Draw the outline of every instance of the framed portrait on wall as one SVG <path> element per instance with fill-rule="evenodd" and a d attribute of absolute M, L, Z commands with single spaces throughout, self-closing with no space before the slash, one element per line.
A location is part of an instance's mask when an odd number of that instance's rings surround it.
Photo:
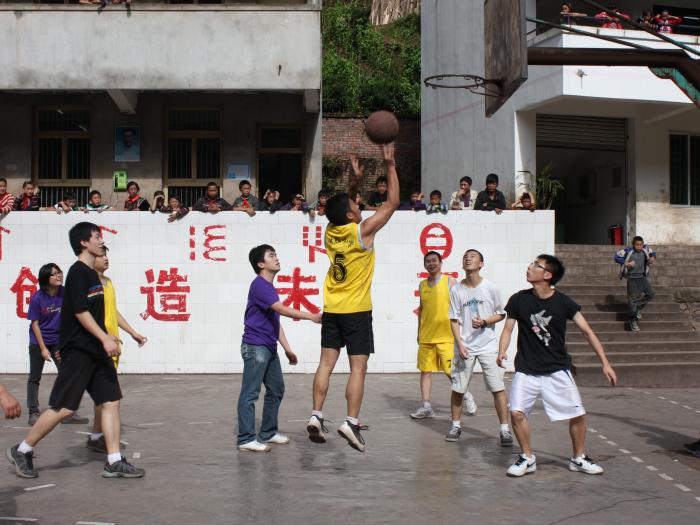
<path fill-rule="evenodd" d="M 122 126 L 115 126 L 114 141 L 114 162 L 140 162 L 140 126 L 134 125 L 124 125 Z"/>

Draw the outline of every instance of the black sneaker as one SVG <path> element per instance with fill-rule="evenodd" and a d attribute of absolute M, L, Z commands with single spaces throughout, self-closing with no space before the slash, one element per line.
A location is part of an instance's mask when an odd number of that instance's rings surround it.
<path fill-rule="evenodd" d="M 112 464 L 106 464 L 101 477 L 108 478 L 117 478 L 121 477 L 126 478 L 139 478 L 145 476 L 145 470 L 136 467 L 127 462 L 126 458 L 122 457 L 120 460 Z"/>
<path fill-rule="evenodd" d="M 696 442 L 688 444 L 684 444 L 684 449 L 693 455 L 698 458 L 700 458 L 700 440 L 696 441 Z"/>
<path fill-rule="evenodd" d="M 33 466 L 33 452 L 22 453 L 18 451 L 18 444 L 7 449 L 6 456 L 8 460 L 15 468 L 17 475 L 23 478 L 37 478 L 38 475 Z"/>
<path fill-rule="evenodd" d="M 355 425 L 346 420 L 338 429 L 338 433 L 345 439 L 351 447 L 361 452 L 365 452 L 365 442 L 360 433 L 361 430 L 368 430 L 368 427 L 364 425 Z"/>
<path fill-rule="evenodd" d="M 104 436 L 100 436 L 97 440 L 92 440 L 88 435 L 86 446 L 89 450 L 100 453 L 107 453 L 106 444 Z"/>

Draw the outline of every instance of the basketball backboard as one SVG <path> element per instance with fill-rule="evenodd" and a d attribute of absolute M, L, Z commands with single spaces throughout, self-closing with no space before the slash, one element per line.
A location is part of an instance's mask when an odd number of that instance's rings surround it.
<path fill-rule="evenodd" d="M 526 23 L 526 0 L 484 0 L 484 28 L 485 80 L 498 95 L 485 97 L 485 117 L 491 117 L 513 94 L 527 79 L 528 69 Z"/>

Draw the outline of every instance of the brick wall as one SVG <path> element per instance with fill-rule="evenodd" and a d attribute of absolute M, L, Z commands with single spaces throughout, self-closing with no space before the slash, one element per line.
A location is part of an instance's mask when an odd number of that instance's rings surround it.
<path fill-rule="evenodd" d="M 365 180 L 363 186 L 363 195 L 372 192 L 377 177 L 385 174 L 379 147 L 368 139 L 364 132 L 363 119 L 357 118 L 324 117 L 322 138 L 323 146 L 323 187 L 336 191 L 343 191 L 347 189 L 349 176 L 351 170 L 348 158 L 351 153 L 355 153 L 365 167 Z M 420 188 L 420 173 L 421 167 L 420 120 L 400 120 L 400 133 L 395 143 L 397 170 L 399 175 L 402 198 L 406 198 L 411 191 Z"/>

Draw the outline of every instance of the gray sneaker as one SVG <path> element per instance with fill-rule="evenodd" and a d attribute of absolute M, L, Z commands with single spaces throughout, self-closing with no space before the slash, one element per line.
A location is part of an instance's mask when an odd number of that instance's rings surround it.
<path fill-rule="evenodd" d="M 501 430 L 499 436 L 500 446 L 503 447 L 512 447 L 513 445 L 513 438 L 512 433 L 508 430 Z"/>
<path fill-rule="evenodd" d="M 33 426 L 39 418 L 40 414 L 37 412 L 31 412 L 28 419 L 28 424 L 29 426 Z"/>
<path fill-rule="evenodd" d="M 108 478 L 117 478 L 121 477 L 126 478 L 139 478 L 145 476 L 145 470 L 136 467 L 127 462 L 126 458 L 122 457 L 120 460 L 112 464 L 106 464 L 101 477 Z"/>
<path fill-rule="evenodd" d="M 17 475 L 23 478 L 37 478 L 38 475 L 33 466 L 33 452 L 22 453 L 17 450 L 19 445 L 15 445 L 7 449 L 6 456 L 8 460 L 15 468 Z"/>
<path fill-rule="evenodd" d="M 408 415 L 413 419 L 434 418 L 435 414 L 432 408 L 427 408 L 423 406 L 417 409 L 414 413 Z"/>
<path fill-rule="evenodd" d="M 100 436 L 97 440 L 93 440 L 88 436 L 86 444 L 86 447 L 90 450 L 95 452 L 107 454 L 106 444 L 104 436 Z"/>
<path fill-rule="evenodd" d="M 640 328 L 636 319 L 632 320 L 631 320 L 629 324 L 630 326 L 630 330 L 633 332 L 639 332 L 640 330 Z"/>
<path fill-rule="evenodd" d="M 461 435 L 461 428 L 453 425 L 448 432 L 445 437 L 445 441 L 450 442 L 457 442 L 459 439 Z"/>
<path fill-rule="evenodd" d="M 69 416 L 65 418 L 60 422 L 63 424 L 86 424 L 90 421 L 88 420 L 90 419 L 79 416 L 77 412 L 75 412 Z"/>

